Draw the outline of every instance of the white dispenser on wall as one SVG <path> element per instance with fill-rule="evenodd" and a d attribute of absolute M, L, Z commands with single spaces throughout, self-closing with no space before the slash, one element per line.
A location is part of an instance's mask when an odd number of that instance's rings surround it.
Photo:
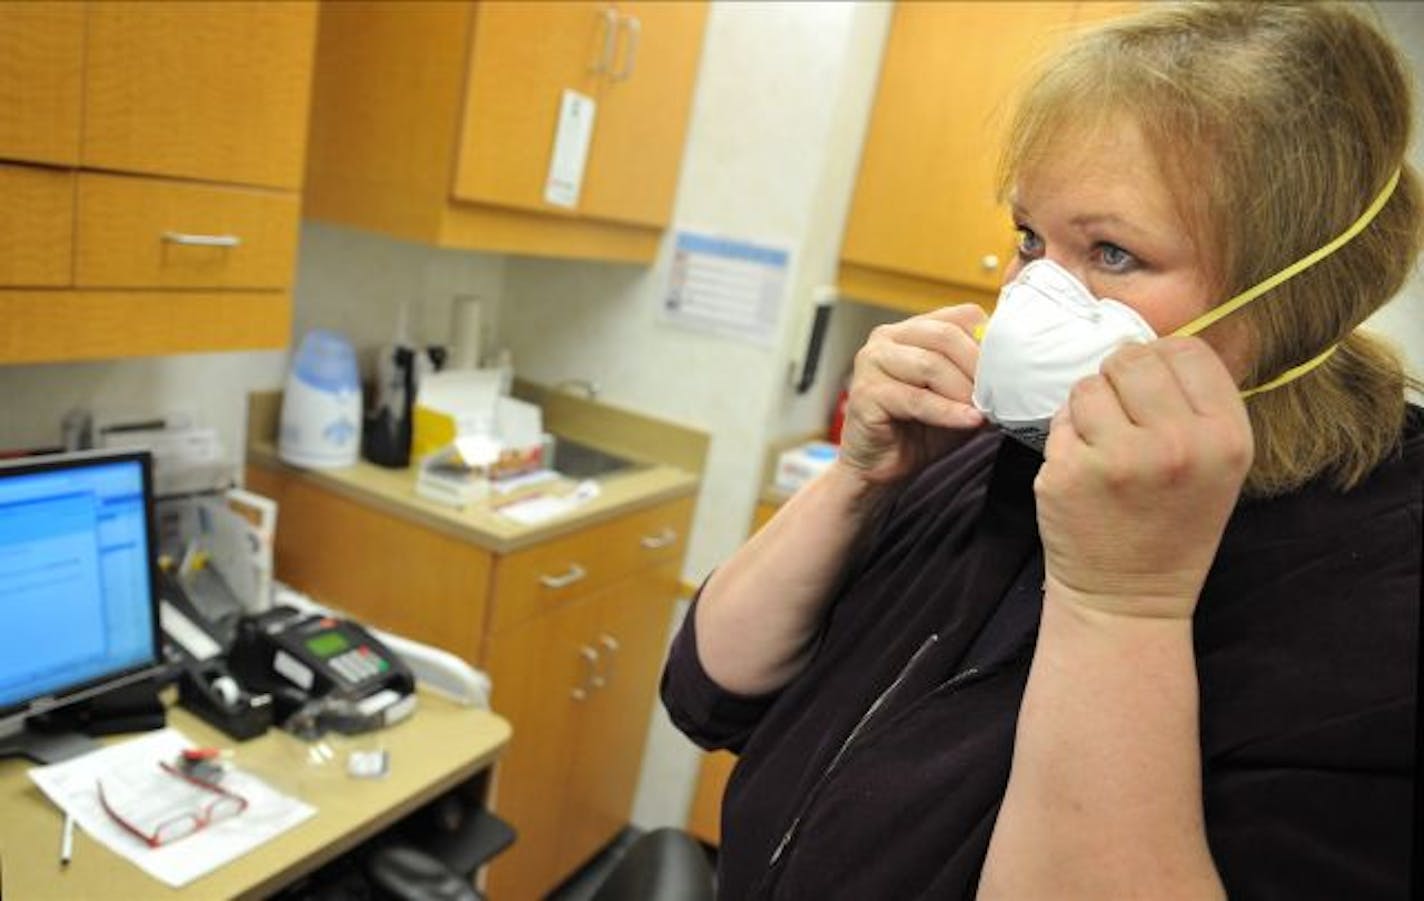
<path fill-rule="evenodd" d="M 361 440 L 362 398 L 355 353 L 350 342 L 342 334 L 317 328 L 306 335 L 293 359 L 283 398 L 280 421 L 278 455 L 284 461 L 301 467 L 329 468 L 353 465 L 357 460 Z"/>

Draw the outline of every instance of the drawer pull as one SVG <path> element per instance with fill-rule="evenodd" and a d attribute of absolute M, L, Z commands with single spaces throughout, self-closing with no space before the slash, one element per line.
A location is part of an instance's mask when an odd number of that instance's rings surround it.
<path fill-rule="evenodd" d="M 543 575 L 538 576 L 540 583 L 549 589 L 558 589 L 566 587 L 584 579 L 587 575 L 587 571 L 581 566 L 575 563 L 570 565 L 567 571 L 557 576 Z"/>
<path fill-rule="evenodd" d="M 599 636 L 599 642 L 607 652 L 607 664 L 604 671 L 604 685 L 610 683 L 614 677 L 613 673 L 616 656 L 621 647 L 618 641 L 610 635 L 604 633 Z"/>
<path fill-rule="evenodd" d="M 599 672 L 599 653 L 588 645 L 580 646 L 579 653 L 587 667 L 585 677 L 582 683 L 571 691 L 572 698 L 576 701 L 583 701 L 587 699 L 590 690 L 601 688 L 605 683 Z"/>
<path fill-rule="evenodd" d="M 655 550 L 667 547 L 675 543 L 678 538 L 678 533 L 674 530 L 670 528 L 664 528 L 657 535 L 649 536 L 645 536 L 640 539 L 640 543 L 643 548 L 650 550 Z"/>
<path fill-rule="evenodd" d="M 240 236 L 227 234 L 221 235 L 211 235 L 165 231 L 162 237 L 165 242 L 177 245 L 234 248 L 241 245 L 242 241 Z"/>

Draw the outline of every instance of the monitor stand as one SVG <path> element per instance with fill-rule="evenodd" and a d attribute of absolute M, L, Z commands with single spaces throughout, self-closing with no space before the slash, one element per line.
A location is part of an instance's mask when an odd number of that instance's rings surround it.
<path fill-rule="evenodd" d="M 93 738 L 76 731 L 41 732 L 29 727 L 21 721 L 18 727 L 7 731 L 0 731 L 0 758 L 19 756 L 27 758 L 41 764 L 57 763 L 98 749 L 103 746 Z"/>

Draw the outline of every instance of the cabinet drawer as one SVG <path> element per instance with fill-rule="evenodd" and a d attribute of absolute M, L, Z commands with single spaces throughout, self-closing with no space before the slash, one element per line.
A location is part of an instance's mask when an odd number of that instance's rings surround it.
<path fill-rule="evenodd" d="M 73 219 L 73 174 L 47 169 L 0 165 L 0 194 L 6 213 L 0 216 L 0 285 L 50 287 L 69 285 L 71 278 Z"/>
<path fill-rule="evenodd" d="M 295 193 L 217 187 L 143 178 L 81 173 L 78 178 L 78 199 L 75 277 L 79 287 L 157 287 L 284 288 L 291 282 L 298 236 L 299 201 Z"/>
<path fill-rule="evenodd" d="M 496 566 L 490 634 L 499 633 L 633 573 L 665 562 L 682 560 L 695 498 L 689 497 L 640 511 L 501 558 Z"/>

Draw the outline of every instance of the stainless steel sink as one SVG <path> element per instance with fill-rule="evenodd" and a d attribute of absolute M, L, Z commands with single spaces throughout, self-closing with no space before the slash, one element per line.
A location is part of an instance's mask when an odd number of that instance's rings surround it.
<path fill-rule="evenodd" d="M 644 465 L 636 461 L 615 455 L 576 441 L 556 436 L 553 459 L 551 468 L 564 475 L 576 479 L 595 478 L 617 472 L 638 468 Z"/>

